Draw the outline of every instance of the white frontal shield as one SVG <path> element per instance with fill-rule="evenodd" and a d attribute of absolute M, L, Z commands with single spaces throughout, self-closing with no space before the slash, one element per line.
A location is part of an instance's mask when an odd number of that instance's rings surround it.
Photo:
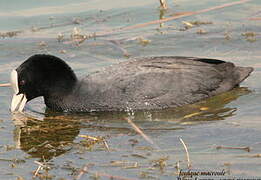
<path fill-rule="evenodd" d="M 14 93 L 11 104 L 11 112 L 20 111 L 20 113 L 23 109 L 27 101 L 26 95 L 24 94 L 17 94 L 19 93 L 18 78 L 17 72 L 16 70 L 12 70 L 11 75 L 11 80 L 10 78 L 12 89 L 13 87 Z"/>

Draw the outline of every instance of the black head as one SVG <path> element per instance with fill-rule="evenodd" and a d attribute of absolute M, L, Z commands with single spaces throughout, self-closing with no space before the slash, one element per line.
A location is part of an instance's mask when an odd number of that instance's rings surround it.
<path fill-rule="evenodd" d="M 76 76 L 72 70 L 64 61 L 57 57 L 50 55 L 39 54 L 30 57 L 24 62 L 15 70 L 11 74 L 11 83 L 14 89 L 15 93 L 11 106 L 11 110 L 14 111 L 18 108 L 23 109 L 20 104 L 24 104 L 34 98 L 41 96 L 45 97 L 58 95 L 64 95 L 71 92 L 73 88 L 77 81 Z M 13 102 L 15 99 L 15 97 L 20 95 L 21 97 L 19 98 L 16 97 L 21 102 Z M 23 103 L 21 103 L 22 101 L 27 101 Z M 25 97 L 26 100 L 22 100 Z M 21 95 L 25 95 L 23 97 Z"/>

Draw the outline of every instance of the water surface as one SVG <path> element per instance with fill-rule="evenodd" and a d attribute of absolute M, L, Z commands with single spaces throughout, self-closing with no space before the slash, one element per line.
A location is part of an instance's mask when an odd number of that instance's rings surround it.
<path fill-rule="evenodd" d="M 256 68 L 250 77 L 242 83 L 242 88 L 237 88 L 232 91 L 193 105 L 175 109 L 145 112 L 70 114 L 47 112 L 41 98 L 35 99 L 26 106 L 25 114 L 18 114 L 12 115 L 9 110 L 12 93 L 11 88 L 0 88 L 0 95 L 0 179 L 32 178 L 39 165 L 35 161 L 47 164 L 48 168 L 39 171 L 36 178 L 71 179 L 77 177 L 84 166 L 88 167 L 88 172 L 82 175 L 82 179 L 99 176 L 103 179 L 113 176 L 135 179 L 176 179 L 178 170 L 188 171 L 186 154 L 179 138 L 183 139 L 189 150 L 192 171 L 225 171 L 225 177 L 241 177 L 247 178 L 260 177 L 261 165 L 259 157 L 261 150 L 261 125 L 260 118 L 261 86 L 259 82 L 261 66 L 260 42 L 260 20 L 254 20 L 261 17 L 260 8 L 261 4 L 260 0 L 253 0 L 246 3 L 219 9 L 159 24 L 149 25 L 142 28 L 135 28 L 119 32 L 120 28 L 173 16 L 181 13 L 192 12 L 236 1 L 218 0 L 204 0 L 197 2 L 190 0 L 168 1 L 169 9 L 165 11 L 160 11 L 158 1 L 118 0 L 113 1 L 97 0 L 87 0 L 34 1 L 30 0 L 22 1 L 15 0 L 11 1 L 1 0 L 0 5 L 0 30 L 2 38 L 0 40 L 0 83 L 8 82 L 10 71 L 15 68 L 28 57 L 36 53 L 48 53 L 61 57 L 71 65 L 76 73 L 80 77 L 104 67 L 126 60 L 132 57 L 166 55 L 192 56 L 223 59 L 242 66 L 250 66 Z M 132 119 L 155 144 L 152 145 L 133 130 L 132 126 L 126 122 L 126 118 Z M 72 40 L 73 31 L 78 31 L 79 37 L 91 35 L 93 37 L 81 42 Z M 235 147 L 249 147 L 251 151 L 236 149 L 217 149 L 218 146 Z M 96 141 L 85 138 L 89 136 L 96 137 Z M 102 140 L 106 141 L 109 147 L 109 152 Z M 185 27 L 189 22 L 193 27 Z M 57 40 L 59 34 L 64 37 Z M 200 25 L 193 25 L 197 21 Z M 101 35 L 94 38 L 94 34 Z"/>

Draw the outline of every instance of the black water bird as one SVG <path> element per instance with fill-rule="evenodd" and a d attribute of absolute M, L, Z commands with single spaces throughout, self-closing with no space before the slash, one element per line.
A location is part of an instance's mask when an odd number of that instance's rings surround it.
<path fill-rule="evenodd" d="M 209 59 L 189 57 L 170 56 L 139 58 L 134 59 L 110 66 L 98 72 L 92 73 L 81 79 L 78 79 L 73 71 L 64 61 L 57 57 L 50 55 L 37 54 L 30 57 L 11 73 L 11 83 L 14 90 L 14 94 L 11 105 L 11 111 L 22 111 L 27 102 L 39 96 L 43 96 L 46 106 L 54 111 L 75 112 L 106 111 L 144 110 L 161 109 L 180 106 L 197 102 L 207 98 L 230 90 L 239 85 L 244 79 L 248 77 L 253 70 L 251 67 L 240 67 L 236 66 L 232 63 L 214 59 Z"/>

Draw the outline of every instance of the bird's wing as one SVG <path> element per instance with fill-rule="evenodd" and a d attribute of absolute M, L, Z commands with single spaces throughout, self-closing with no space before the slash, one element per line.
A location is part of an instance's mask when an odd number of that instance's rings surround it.
<path fill-rule="evenodd" d="M 191 58 L 178 57 L 156 57 L 152 58 L 144 58 L 126 62 L 106 68 L 102 71 L 91 74 L 84 79 L 86 92 L 88 97 L 86 100 L 94 104 L 97 103 L 106 107 L 110 106 L 116 109 L 120 109 L 127 106 L 134 109 L 149 109 L 173 107 L 196 102 L 200 100 L 228 90 L 234 87 L 235 85 L 233 81 L 233 72 L 235 68 L 233 64 L 218 60 Z"/>

